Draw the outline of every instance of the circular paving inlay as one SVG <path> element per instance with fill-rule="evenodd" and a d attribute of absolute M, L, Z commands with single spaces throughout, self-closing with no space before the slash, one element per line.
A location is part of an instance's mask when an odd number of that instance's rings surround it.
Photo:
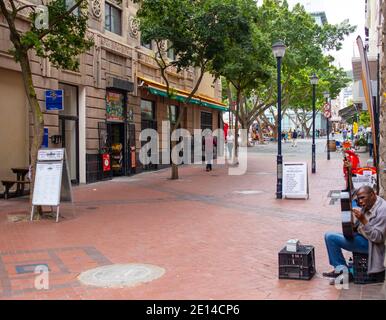
<path fill-rule="evenodd" d="M 162 276 L 166 271 L 162 268 L 154 265 L 146 264 L 118 264 L 112 265 L 104 266 L 89 270 L 82 273 L 78 276 L 80 282 L 86 285 L 109 288 L 114 288 L 131 287 L 143 283 L 149 282 Z"/>

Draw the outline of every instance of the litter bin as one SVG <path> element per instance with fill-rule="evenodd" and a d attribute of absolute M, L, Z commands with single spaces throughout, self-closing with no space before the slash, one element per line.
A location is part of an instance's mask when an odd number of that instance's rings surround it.
<path fill-rule="evenodd" d="M 336 151 L 336 141 L 334 140 L 329 140 L 328 149 L 330 151 Z"/>

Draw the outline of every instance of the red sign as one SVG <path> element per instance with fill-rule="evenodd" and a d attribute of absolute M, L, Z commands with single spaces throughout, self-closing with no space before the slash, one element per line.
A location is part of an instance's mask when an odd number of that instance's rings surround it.
<path fill-rule="evenodd" d="M 108 153 L 104 153 L 102 156 L 103 165 L 103 169 L 104 173 L 105 171 L 109 171 L 111 170 L 110 165 L 110 155 Z"/>
<path fill-rule="evenodd" d="M 331 112 L 329 110 L 325 110 L 324 112 L 324 116 L 327 118 L 330 118 L 331 116 Z"/>
<path fill-rule="evenodd" d="M 131 146 L 133 147 L 130 147 L 131 153 L 131 167 L 134 168 L 136 167 L 136 159 L 135 146 Z"/>
<path fill-rule="evenodd" d="M 323 107 L 324 111 L 324 115 L 326 118 L 330 118 L 331 116 L 331 111 L 330 104 L 326 103 L 325 103 Z"/>

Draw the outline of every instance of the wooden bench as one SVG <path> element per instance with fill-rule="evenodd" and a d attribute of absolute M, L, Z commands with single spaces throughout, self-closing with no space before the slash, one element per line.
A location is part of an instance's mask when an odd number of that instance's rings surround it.
<path fill-rule="evenodd" d="M 5 188 L 4 195 L 4 199 L 8 199 L 10 195 L 10 190 L 15 183 L 17 185 L 17 189 L 15 193 L 18 196 L 23 195 L 24 191 L 24 187 L 26 184 L 30 184 L 30 181 L 26 180 L 1 180 L 1 181 Z"/>

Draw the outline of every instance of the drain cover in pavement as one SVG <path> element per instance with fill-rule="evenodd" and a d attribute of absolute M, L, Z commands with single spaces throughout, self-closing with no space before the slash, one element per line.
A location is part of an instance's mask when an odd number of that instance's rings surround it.
<path fill-rule="evenodd" d="M 257 190 L 243 190 L 239 191 L 234 191 L 234 193 L 243 194 L 258 194 L 263 193 L 263 191 Z"/>
<path fill-rule="evenodd" d="M 160 277 L 165 273 L 164 269 L 154 265 L 144 264 L 117 264 L 113 265 L 103 266 L 83 272 L 78 277 L 81 283 L 92 286 L 111 288 L 131 287 L 136 285 L 154 280 Z"/>

